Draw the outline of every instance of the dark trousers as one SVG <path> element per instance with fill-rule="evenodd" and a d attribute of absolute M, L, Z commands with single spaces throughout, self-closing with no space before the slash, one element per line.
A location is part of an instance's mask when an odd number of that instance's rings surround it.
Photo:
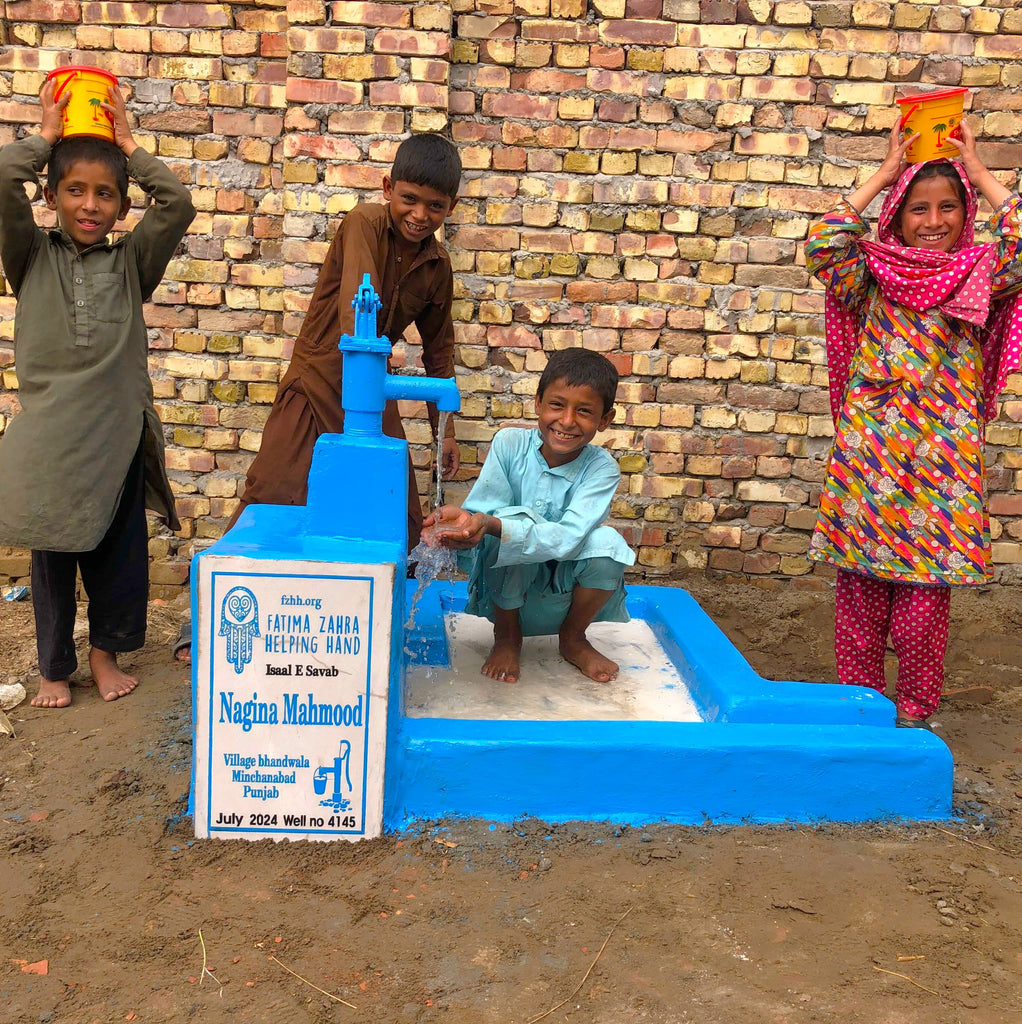
<path fill-rule="evenodd" d="M 74 634 L 76 611 L 76 578 L 79 568 L 87 598 L 91 646 L 110 653 L 127 652 L 143 647 L 145 639 L 149 579 L 147 522 L 145 513 L 143 448 L 141 442 L 126 476 L 122 495 L 108 530 L 98 546 L 90 552 L 32 551 L 31 588 L 36 624 L 37 647 L 40 673 L 45 680 L 65 680 L 77 667 Z"/>

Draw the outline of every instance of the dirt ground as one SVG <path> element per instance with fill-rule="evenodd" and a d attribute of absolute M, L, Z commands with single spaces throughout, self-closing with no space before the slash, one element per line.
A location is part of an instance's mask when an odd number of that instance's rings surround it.
<path fill-rule="evenodd" d="M 170 660 L 166 646 L 184 607 L 153 604 L 149 646 L 128 662 L 144 681 L 129 698 L 105 705 L 92 688 L 76 688 L 68 711 L 37 711 L 24 703 L 9 713 L 17 738 L 0 737 L 0 1023 L 111 1024 L 118 1021 L 289 1024 L 452 1022 L 470 1024 L 548 1022 L 695 1024 L 1014 1024 L 1022 1016 L 1022 592 L 1011 587 L 955 594 L 946 701 L 938 717 L 956 762 L 956 820 L 941 826 L 839 827 L 618 828 L 600 824 L 442 822 L 419 831 L 355 845 L 193 840 L 185 812 L 191 751 L 188 672 Z M 833 681 L 831 595 L 691 576 L 685 583 L 758 671 L 766 677 Z M 34 679 L 31 607 L 0 602 L 0 680 Z"/>

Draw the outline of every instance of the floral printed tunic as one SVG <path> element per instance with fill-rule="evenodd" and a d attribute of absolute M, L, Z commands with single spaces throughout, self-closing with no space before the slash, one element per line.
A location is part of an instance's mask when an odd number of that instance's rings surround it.
<path fill-rule="evenodd" d="M 809 558 L 885 580 L 929 584 L 978 584 L 991 579 L 989 527 L 986 503 L 983 434 L 987 410 L 983 410 L 983 365 L 979 327 L 934 308 L 920 311 L 890 300 L 880 289 L 856 243 L 869 229 L 857 211 L 845 202 L 812 227 L 806 247 L 808 269 L 856 316 L 860 327 L 858 348 L 851 361 Z M 1020 222 L 1022 199 L 1012 195 L 998 209 L 989 223 L 997 239 L 991 299 L 1004 298 L 1022 289 Z"/>

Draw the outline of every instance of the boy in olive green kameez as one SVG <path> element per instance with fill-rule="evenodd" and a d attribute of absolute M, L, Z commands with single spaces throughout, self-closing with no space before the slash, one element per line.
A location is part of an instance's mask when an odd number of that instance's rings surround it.
<path fill-rule="evenodd" d="M 109 702 L 130 693 L 139 682 L 118 668 L 116 653 L 135 650 L 144 643 L 148 592 L 147 505 L 178 527 L 163 461 L 163 440 L 147 370 L 148 340 L 142 312 L 195 213 L 187 190 L 165 166 L 133 141 L 121 95 L 111 87 L 105 108 L 114 126 L 114 142 L 83 136 L 61 139 L 61 111 L 69 95 L 56 104 L 49 81 L 41 91 L 41 133 L 0 149 L 0 251 L 5 275 L 17 299 L 14 346 L 21 409 L 0 441 L 0 474 L 7 497 L 0 505 L 0 543 L 32 549 L 32 584 L 41 680 L 34 707 L 66 707 L 71 701 L 69 678 L 77 665 L 73 634 L 77 570 L 89 597 L 90 669 L 102 697 Z M 131 207 L 126 191 L 129 173 L 154 200 L 134 230 L 111 243 L 106 236 Z M 37 228 L 25 188 L 49 164 L 46 204 L 56 215 L 56 230 Z"/>

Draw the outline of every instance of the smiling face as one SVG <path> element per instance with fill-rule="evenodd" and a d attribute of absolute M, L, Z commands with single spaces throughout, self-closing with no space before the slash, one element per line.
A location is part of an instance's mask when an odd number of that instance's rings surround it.
<path fill-rule="evenodd" d="M 945 177 L 931 177 L 913 183 L 899 211 L 895 228 L 906 246 L 945 252 L 949 252 L 960 237 L 965 223 L 966 209 L 952 181 Z"/>
<path fill-rule="evenodd" d="M 606 429 L 613 417 L 613 409 L 605 411 L 602 396 L 588 385 L 569 385 L 561 378 L 550 383 L 541 395 L 537 395 L 535 405 L 538 418 L 538 429 L 542 438 L 541 453 L 549 466 L 553 467 L 567 464 L 575 459 L 586 445 L 592 441 L 597 432 Z"/>
<path fill-rule="evenodd" d="M 70 236 L 79 251 L 103 241 L 118 220 L 125 216 L 130 208 L 130 199 L 121 195 L 115 175 L 107 165 L 101 162 L 79 160 L 72 163 L 58 185 L 55 193 L 48 187 L 43 190 L 48 208 L 56 211 L 59 227 Z"/>
<path fill-rule="evenodd" d="M 392 181 L 388 176 L 383 179 L 383 194 L 388 203 L 392 220 L 401 237 L 410 243 L 420 243 L 437 231 L 456 204 L 456 200 L 428 186 L 414 184 L 402 180 Z"/>

